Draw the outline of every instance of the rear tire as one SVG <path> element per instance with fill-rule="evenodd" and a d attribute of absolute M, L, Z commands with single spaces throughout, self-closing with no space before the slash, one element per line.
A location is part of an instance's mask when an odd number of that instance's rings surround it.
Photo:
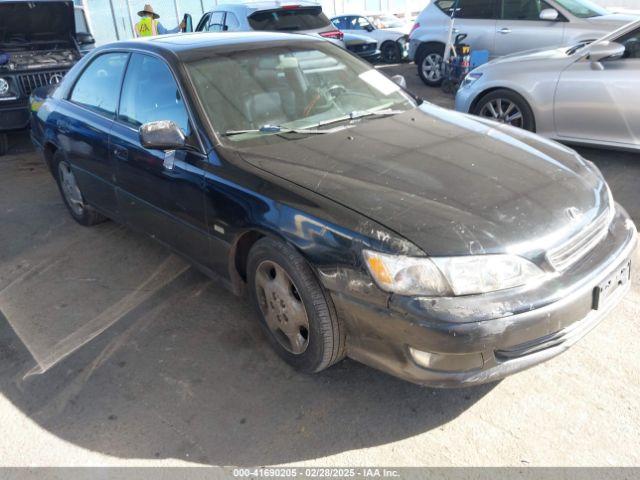
<path fill-rule="evenodd" d="M 483 117 L 530 131 L 535 133 L 535 120 L 534 115 L 527 101 L 520 95 L 512 90 L 504 89 L 498 89 L 487 94 L 480 99 L 476 104 L 471 113 Z"/>
<path fill-rule="evenodd" d="M 5 133 L 0 133 L 0 156 L 1 156 L 5 155 L 8 151 L 8 135 Z"/>
<path fill-rule="evenodd" d="M 92 226 L 105 221 L 107 218 L 99 213 L 87 203 L 75 179 L 75 175 L 69 163 L 58 150 L 53 156 L 52 161 L 52 171 L 66 207 L 69 212 L 75 221 L 84 226 Z"/>
<path fill-rule="evenodd" d="M 247 264 L 249 294 L 271 346 L 290 365 L 301 372 L 314 373 L 325 369 L 344 358 L 346 341 L 344 328 L 338 318 L 331 298 L 317 280 L 311 268 L 303 257 L 295 250 L 282 242 L 269 238 L 263 238 L 255 243 L 249 253 Z"/>
<path fill-rule="evenodd" d="M 433 87 L 437 87 L 441 85 L 443 79 L 442 70 L 442 65 L 445 46 L 438 43 L 433 43 L 422 46 L 416 61 L 418 73 L 423 82 L 428 86 Z"/>

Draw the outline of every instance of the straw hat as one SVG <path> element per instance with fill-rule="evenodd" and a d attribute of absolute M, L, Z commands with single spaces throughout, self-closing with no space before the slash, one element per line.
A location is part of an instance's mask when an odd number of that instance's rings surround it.
<path fill-rule="evenodd" d="M 154 12 L 153 7 L 149 4 L 145 4 L 143 10 L 139 11 L 138 14 L 141 17 L 145 16 L 145 14 L 152 14 L 152 15 L 154 19 L 158 19 L 160 16 Z"/>

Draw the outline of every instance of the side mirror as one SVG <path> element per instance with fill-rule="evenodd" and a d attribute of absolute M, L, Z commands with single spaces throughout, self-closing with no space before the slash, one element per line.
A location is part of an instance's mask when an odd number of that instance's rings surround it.
<path fill-rule="evenodd" d="M 374 28 L 373 26 L 369 24 L 369 26 L 368 24 L 365 28 L 365 29 L 367 32 L 371 32 L 375 29 Z"/>
<path fill-rule="evenodd" d="M 76 34 L 76 38 L 79 44 L 84 45 L 91 44 L 95 44 L 95 40 L 93 36 L 89 33 L 85 32 L 77 32 Z"/>
<path fill-rule="evenodd" d="M 559 16 L 559 12 L 556 9 L 552 8 L 548 8 L 541 10 L 541 11 L 539 15 L 540 20 L 547 21 L 554 21 L 558 20 Z"/>
<path fill-rule="evenodd" d="M 182 131 L 174 121 L 167 120 L 144 123 L 139 130 L 140 142 L 144 148 L 162 150 L 177 150 L 185 147 L 186 143 L 186 137 Z"/>
<path fill-rule="evenodd" d="M 192 17 L 191 15 L 187 13 L 188 14 L 184 14 L 183 19 L 185 26 L 183 30 L 184 33 L 189 33 L 193 32 L 193 22 Z"/>
<path fill-rule="evenodd" d="M 596 70 L 603 70 L 604 68 L 600 62 L 606 59 L 612 59 L 622 57 L 625 52 L 625 46 L 619 43 L 608 41 L 603 41 L 591 45 L 587 50 L 588 54 L 587 58 L 591 61 L 592 68 Z"/>
<path fill-rule="evenodd" d="M 402 75 L 395 75 L 391 77 L 392 81 L 404 89 L 406 89 L 407 85 L 405 77 Z"/>

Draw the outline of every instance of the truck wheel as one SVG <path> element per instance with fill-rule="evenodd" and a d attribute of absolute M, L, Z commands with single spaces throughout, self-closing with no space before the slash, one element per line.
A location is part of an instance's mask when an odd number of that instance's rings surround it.
<path fill-rule="evenodd" d="M 432 87 L 437 87 L 441 85 L 443 79 L 442 76 L 442 65 L 444 54 L 444 50 L 445 46 L 437 43 L 429 44 L 422 47 L 416 62 L 419 76 L 426 85 Z"/>
<path fill-rule="evenodd" d="M 400 47 L 396 42 L 391 41 L 387 41 L 382 44 L 380 49 L 382 61 L 386 63 L 398 63 L 402 57 Z"/>
<path fill-rule="evenodd" d="M 65 204 L 72 217 L 80 224 L 86 226 L 92 226 L 106 220 L 106 218 L 89 205 L 87 204 L 81 191 L 78 185 L 74 174 L 68 162 L 60 152 L 56 152 L 53 157 L 52 165 L 54 175 Z"/>
<path fill-rule="evenodd" d="M 500 89 L 489 93 L 480 99 L 475 106 L 472 113 L 479 116 L 488 118 L 495 121 L 530 131 L 535 132 L 535 122 L 534 115 L 529 105 L 525 99 L 514 91 L 506 89 Z"/>
<path fill-rule="evenodd" d="M 254 244 L 249 253 L 247 265 L 249 294 L 271 345 L 279 355 L 283 359 L 297 370 L 308 373 L 314 373 L 325 369 L 345 357 L 345 332 L 336 314 L 335 308 L 330 297 L 320 284 L 304 258 L 295 250 L 282 242 L 268 238 L 263 238 Z"/>
<path fill-rule="evenodd" d="M 0 156 L 2 156 L 6 154 L 8 150 L 8 138 L 7 134 L 3 133 L 0 133 Z"/>

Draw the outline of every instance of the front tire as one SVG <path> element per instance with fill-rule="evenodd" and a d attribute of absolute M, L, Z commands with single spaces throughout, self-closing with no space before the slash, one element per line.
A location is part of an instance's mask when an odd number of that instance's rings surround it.
<path fill-rule="evenodd" d="M 443 80 L 442 67 L 445 46 L 441 44 L 428 44 L 422 47 L 416 63 L 417 63 L 418 74 L 422 80 L 427 86 L 434 87 L 440 86 Z"/>
<path fill-rule="evenodd" d="M 481 98 L 475 106 L 472 112 L 473 114 L 533 132 L 535 132 L 535 120 L 533 112 L 527 102 L 522 96 L 511 90 L 505 89 L 500 89 L 489 93 Z"/>
<path fill-rule="evenodd" d="M 402 57 L 402 53 L 400 47 L 397 42 L 387 41 L 382 44 L 380 49 L 381 59 L 384 63 L 397 63 L 401 61 Z"/>
<path fill-rule="evenodd" d="M 87 204 L 78 184 L 76 180 L 75 175 L 69 163 L 58 150 L 54 155 L 52 161 L 52 170 L 59 189 L 66 207 L 69 212 L 76 222 L 84 226 L 92 226 L 106 220 L 106 217 L 97 212 L 94 208 Z"/>
<path fill-rule="evenodd" d="M 325 369 L 342 359 L 345 355 L 345 332 L 336 314 L 335 308 L 330 297 L 320 284 L 306 261 L 296 250 L 281 242 L 268 238 L 262 238 L 252 247 L 247 261 L 248 285 L 251 300 L 259 316 L 261 325 L 266 333 L 270 343 L 279 356 L 296 369 L 306 373 L 314 373 Z"/>

